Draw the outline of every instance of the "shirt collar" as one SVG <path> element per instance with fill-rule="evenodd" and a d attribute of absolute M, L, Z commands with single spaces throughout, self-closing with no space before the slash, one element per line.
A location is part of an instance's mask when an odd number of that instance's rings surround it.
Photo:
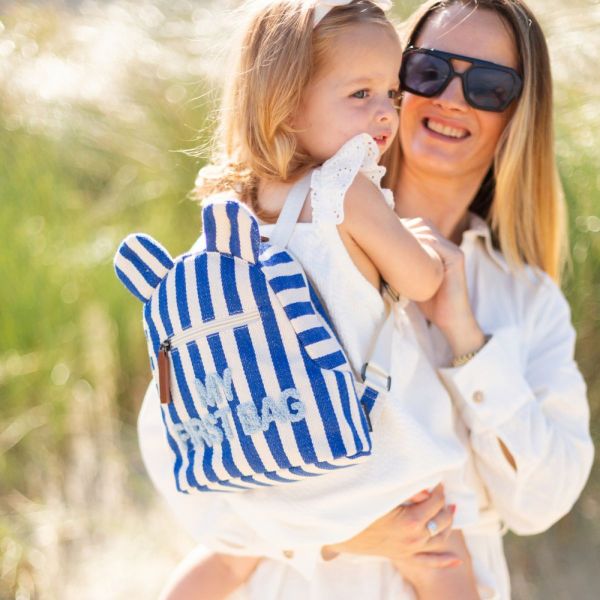
<path fill-rule="evenodd" d="M 472 239 L 481 238 L 483 241 L 483 245 L 491 259 L 505 272 L 509 273 L 510 269 L 502 253 L 493 247 L 491 232 L 486 221 L 479 216 L 473 213 L 469 213 L 470 218 L 469 227 L 463 234 L 463 241 L 470 238 Z"/>

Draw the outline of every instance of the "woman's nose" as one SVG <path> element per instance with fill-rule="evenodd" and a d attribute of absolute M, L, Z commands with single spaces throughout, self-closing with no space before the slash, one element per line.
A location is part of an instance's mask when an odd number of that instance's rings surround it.
<path fill-rule="evenodd" d="M 454 76 L 442 93 L 433 98 L 433 101 L 441 107 L 451 110 L 465 110 L 468 108 L 468 104 L 465 99 L 463 91 L 463 87 L 461 78 L 457 76 Z"/>

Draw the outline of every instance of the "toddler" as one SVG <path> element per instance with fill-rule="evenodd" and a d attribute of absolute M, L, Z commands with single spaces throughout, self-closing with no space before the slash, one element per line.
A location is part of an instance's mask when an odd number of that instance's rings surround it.
<path fill-rule="evenodd" d="M 311 178 L 310 191 L 288 245 L 319 292 L 355 372 L 359 374 L 386 309 L 380 293 L 383 281 L 405 298 L 419 302 L 433 296 L 441 282 L 444 268 L 438 255 L 400 222 L 394 212 L 392 194 L 379 186 L 385 169 L 377 164 L 379 156 L 391 146 L 398 128 L 397 104 L 401 47 L 395 30 L 380 6 L 388 3 L 365 0 L 337 1 L 274 0 L 259 3 L 245 32 L 233 77 L 227 82 L 219 139 L 222 145 L 216 163 L 202 173 L 200 192 L 236 194 L 262 221 L 261 233 L 268 237 L 292 187 L 307 174 Z M 462 526 L 477 520 L 476 498 L 462 482 L 467 453 L 454 434 L 451 402 L 414 337 L 401 305 L 395 304 L 396 332 L 391 354 L 392 390 L 372 409 L 373 454 L 365 463 L 299 482 L 212 498 L 207 520 L 253 531 L 252 535 L 281 549 L 292 548 L 298 566 L 308 578 L 311 566 L 323 545 L 350 538 L 400 503 L 443 481 L 456 513 L 455 524 Z M 223 598 L 248 579 L 260 559 L 220 553 L 200 562 L 172 587 L 170 598 Z M 469 569 L 432 573 L 433 584 L 414 590 L 420 599 L 480 598 Z M 158 462 L 150 457 L 141 427 L 142 448 L 148 468 L 160 489 L 169 496 L 166 468 L 160 473 Z M 413 592 L 404 587 L 393 597 L 413 598 Z M 202 585 L 189 595 L 189 582 L 199 577 Z M 243 554 L 251 548 L 269 548 L 259 544 L 239 549 L 230 554 Z M 197 495 L 184 501 L 191 507 L 197 498 L 199 512 L 203 502 Z M 435 536 L 440 525 L 430 520 L 428 531 Z M 291 591 L 278 591 L 272 597 L 294 597 Z M 258 595 L 269 598 L 267 588 Z"/>

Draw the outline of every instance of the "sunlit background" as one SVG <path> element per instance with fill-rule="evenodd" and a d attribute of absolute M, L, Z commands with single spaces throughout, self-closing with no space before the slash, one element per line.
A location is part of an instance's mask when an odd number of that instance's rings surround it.
<path fill-rule="evenodd" d="M 230 34 L 232 3 L 206 0 L 0 1 L 0 381 L 0 600 L 153 599 L 172 567 L 191 546 L 153 492 L 145 476 L 137 448 L 135 421 L 149 375 L 139 304 L 126 293 L 113 274 L 111 258 L 120 240 L 130 231 L 146 231 L 162 241 L 173 254 L 187 250 L 200 231 L 199 209 L 187 196 L 201 162 L 182 151 L 207 145 L 213 123 L 224 56 Z M 556 77 L 557 154 L 570 208 L 572 268 L 565 284 L 578 334 L 578 359 L 589 384 L 595 440 L 600 440 L 600 178 L 600 2 L 590 0 L 530 0 L 548 35 Z M 593 600 L 600 590 L 600 469 L 596 466 L 591 480 L 573 512 L 545 534 L 529 538 L 506 537 L 516 600 Z M 407 14 L 418 2 L 395 2 L 397 17 Z"/>

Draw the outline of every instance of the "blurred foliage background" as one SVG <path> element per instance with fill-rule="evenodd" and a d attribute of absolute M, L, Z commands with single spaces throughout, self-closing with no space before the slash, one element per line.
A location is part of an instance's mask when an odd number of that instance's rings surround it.
<path fill-rule="evenodd" d="M 0 600 L 151 598 L 190 544 L 152 491 L 137 450 L 135 420 L 149 376 L 138 302 L 125 292 L 112 272 L 112 255 L 123 235 L 135 230 L 149 232 L 176 254 L 188 249 L 200 231 L 199 209 L 187 196 L 202 160 L 191 158 L 180 150 L 207 146 L 214 120 L 219 82 L 234 3 L 206 0 L 0 1 L 0 228 L 4 231 L 0 257 Z M 577 358 L 588 383 L 594 436 L 599 441 L 600 383 L 600 165 L 600 3 L 596 0 L 530 0 L 546 30 L 556 75 L 557 154 L 569 205 L 573 264 L 565 284 L 578 334 Z M 543 535 L 528 538 L 506 537 L 515 599 L 593 599 L 600 586 L 600 473 L 597 462 L 588 486 L 572 513 Z M 407 15 L 418 1 L 396 2 L 396 16 Z"/>

